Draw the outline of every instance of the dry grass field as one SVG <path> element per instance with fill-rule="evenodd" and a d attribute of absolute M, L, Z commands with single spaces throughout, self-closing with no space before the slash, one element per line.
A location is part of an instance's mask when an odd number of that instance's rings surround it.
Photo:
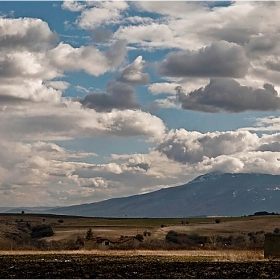
<path fill-rule="evenodd" d="M 267 233 L 269 232 L 273 232 L 276 227 L 280 227 L 280 216 L 255 217 L 244 217 L 238 219 L 240 220 L 229 218 L 220 218 L 221 222 L 217 223 L 212 219 L 188 219 L 189 224 L 185 225 L 181 225 L 181 220 L 177 219 L 165 221 L 165 219 L 163 219 L 156 221 L 152 219 L 141 221 L 137 221 L 123 219 L 115 221 L 110 219 L 106 220 L 100 220 L 98 225 L 93 219 L 92 224 L 90 221 L 84 222 L 73 222 L 70 220 L 63 225 L 55 226 L 54 229 L 55 235 L 44 239 L 48 241 L 55 240 L 71 239 L 86 235 L 86 231 L 91 228 L 96 236 L 101 236 L 109 239 L 113 239 L 123 235 L 131 236 L 146 231 L 151 232 L 151 238 L 160 240 L 164 240 L 167 233 L 171 230 L 182 233 L 191 234 L 196 234 L 210 236 L 218 235 L 222 236 L 237 235 L 243 234 L 246 235 L 250 232 L 254 232 L 263 231 Z M 164 224 L 164 228 L 160 226 Z"/>
<path fill-rule="evenodd" d="M 27 238 L 29 234 L 25 227 L 27 223 L 31 226 L 42 225 L 51 225 L 54 232 L 53 236 L 41 238 L 40 240 L 48 242 L 55 241 L 74 241 L 79 237 L 84 238 L 88 229 L 92 229 L 94 235 L 110 239 L 115 239 L 122 235 L 125 236 L 134 236 L 138 234 L 143 234 L 144 231 L 149 231 L 152 235 L 145 237 L 145 241 L 156 240 L 163 241 L 170 230 L 186 234 L 196 234 L 208 236 L 219 236 L 242 235 L 246 236 L 248 233 L 262 231 L 266 233 L 273 232 L 275 228 L 280 227 L 280 215 L 257 216 L 237 217 L 219 217 L 220 223 L 215 223 L 216 218 L 193 218 L 171 219 L 150 219 L 146 218 L 140 219 L 135 219 L 97 218 L 93 218 L 69 216 L 43 215 L 29 214 L 0 214 L 0 250 L 9 249 L 11 245 L 13 250 L 19 249 L 16 241 Z M 24 246 L 20 249 L 24 251 Z"/>
<path fill-rule="evenodd" d="M 169 258 L 173 260 L 188 261 L 211 261 L 215 262 L 220 261 L 232 261 L 236 262 L 259 261 L 265 261 L 262 250 L 110 250 L 106 251 L 96 250 L 83 250 L 73 251 L 69 250 L 55 251 L 19 251 L 14 250 L 10 251 L 0 251 L 0 255 L 12 256 L 19 255 L 84 255 L 88 255 L 93 257 L 98 256 L 108 256 L 106 257 L 115 256 L 127 257 L 144 256 L 155 256 Z"/>

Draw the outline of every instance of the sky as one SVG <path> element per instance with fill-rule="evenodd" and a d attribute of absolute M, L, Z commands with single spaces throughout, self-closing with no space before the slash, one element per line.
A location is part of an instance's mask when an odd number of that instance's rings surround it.
<path fill-rule="evenodd" d="M 280 2 L 263 2 L 141 1 L 126 2 L 122 1 L 34 1 L 28 2 L 0 1 L 0 206 L 61 206 L 95 202 L 111 198 L 142 194 L 160 189 L 184 184 L 199 175 L 211 172 L 252 173 L 280 174 L 280 20 Z"/>

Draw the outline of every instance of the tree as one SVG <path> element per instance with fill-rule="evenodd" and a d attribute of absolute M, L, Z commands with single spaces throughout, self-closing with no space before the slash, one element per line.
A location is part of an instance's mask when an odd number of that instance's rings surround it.
<path fill-rule="evenodd" d="M 92 229 L 89 229 L 86 234 L 86 240 L 91 240 L 93 238 L 93 234 Z"/>

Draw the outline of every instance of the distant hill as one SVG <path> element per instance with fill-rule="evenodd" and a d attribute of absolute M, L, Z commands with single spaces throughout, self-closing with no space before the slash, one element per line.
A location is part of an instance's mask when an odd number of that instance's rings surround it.
<path fill-rule="evenodd" d="M 3 213 L 12 209 L 14 207 L 0 207 L 0 213 Z"/>
<path fill-rule="evenodd" d="M 127 197 L 111 199 L 95 203 L 78 205 L 66 207 L 60 207 L 43 211 L 46 213 L 87 216 L 104 217 L 186 217 L 209 216 L 239 216 L 252 214 L 259 211 L 280 212 L 280 175 L 254 174 L 209 173 L 198 177 L 192 181 L 182 186 L 166 188 L 153 192 L 145 194 Z"/>
<path fill-rule="evenodd" d="M 37 207 L 13 207 L 15 208 L 9 207 L 5 207 L 4 206 L 2 210 L 0 206 L 0 212 L 3 213 L 21 213 L 23 210 L 26 213 L 41 213 L 43 211 L 47 211 L 49 209 L 55 209 L 52 207 L 46 207 L 41 206 Z"/>

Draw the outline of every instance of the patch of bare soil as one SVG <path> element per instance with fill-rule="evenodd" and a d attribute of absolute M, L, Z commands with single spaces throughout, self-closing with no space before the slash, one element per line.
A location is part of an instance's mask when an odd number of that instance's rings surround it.
<path fill-rule="evenodd" d="M 35 255 L 1 255 L 0 258 L 1 265 L 0 270 L 0 278 L 10 279 L 15 278 L 32 278 L 58 279 L 65 278 L 71 279 L 80 278 L 125 279 L 129 278 L 134 279 L 162 279 L 167 278 L 171 279 L 184 278 L 206 279 L 215 278 L 239 279 L 243 278 L 253 279 L 280 278 L 279 261 L 262 261 L 240 262 L 224 262 L 202 261 L 188 261 L 178 258 L 174 258 L 169 256 L 133 255 L 120 256 L 108 255 L 97 255 L 75 254 L 70 255 L 54 254 L 39 254 Z"/>

